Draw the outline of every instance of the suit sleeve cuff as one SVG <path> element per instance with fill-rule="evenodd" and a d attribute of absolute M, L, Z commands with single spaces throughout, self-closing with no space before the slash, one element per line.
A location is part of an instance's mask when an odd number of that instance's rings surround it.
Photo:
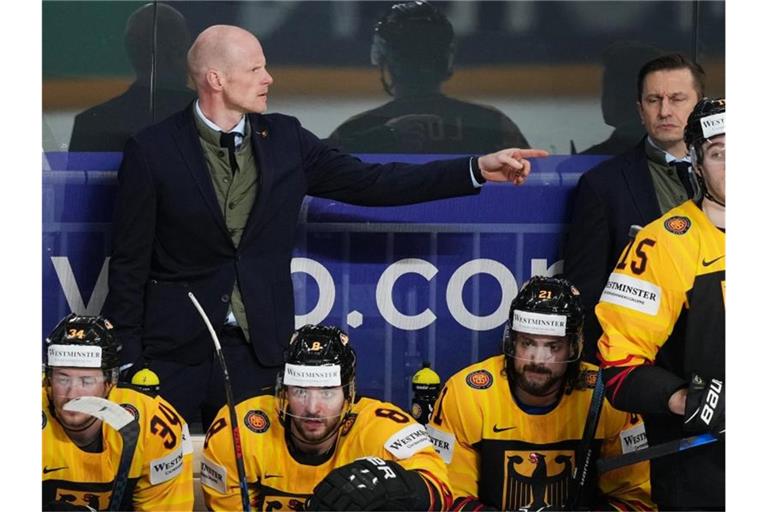
<path fill-rule="evenodd" d="M 472 183 L 475 188 L 481 188 L 482 184 L 486 182 L 486 180 L 483 176 L 478 164 L 478 158 L 474 156 L 469 158 L 469 165 L 470 175 Z"/>

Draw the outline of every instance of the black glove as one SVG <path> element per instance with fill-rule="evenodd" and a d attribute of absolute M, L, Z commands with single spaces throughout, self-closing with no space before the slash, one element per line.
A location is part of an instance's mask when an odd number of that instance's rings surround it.
<path fill-rule="evenodd" d="M 691 433 L 702 433 L 707 432 L 717 435 L 725 434 L 725 386 L 724 381 L 713 378 L 706 381 L 694 374 L 690 383 L 686 400 L 684 430 Z"/>
<path fill-rule="evenodd" d="M 429 506 L 429 495 L 426 483 L 417 472 L 407 470 L 394 461 L 388 461 L 375 457 L 365 457 L 331 471 L 314 489 L 313 494 L 306 503 L 306 510 L 426 510 Z"/>

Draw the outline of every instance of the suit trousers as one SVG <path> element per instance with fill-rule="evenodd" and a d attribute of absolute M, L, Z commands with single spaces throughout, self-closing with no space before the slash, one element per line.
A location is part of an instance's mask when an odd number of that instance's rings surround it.
<path fill-rule="evenodd" d="M 153 360 L 148 363 L 148 367 L 157 374 L 160 380 L 159 394 L 171 403 L 189 424 L 193 433 L 206 431 L 220 410 L 226 403 L 226 396 L 223 373 L 211 341 L 211 350 L 207 359 L 195 366 L 166 360 Z M 256 357 L 252 344 L 247 341 L 239 327 L 224 327 L 218 334 L 228 371 L 235 404 L 256 395 L 273 393 L 277 375 L 281 366 L 268 367 L 261 365 Z"/>

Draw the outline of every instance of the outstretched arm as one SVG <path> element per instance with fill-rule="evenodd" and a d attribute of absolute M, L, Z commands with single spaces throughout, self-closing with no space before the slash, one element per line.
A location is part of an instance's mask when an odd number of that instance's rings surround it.
<path fill-rule="evenodd" d="M 511 182 L 516 185 L 522 185 L 525 181 L 530 173 L 531 165 L 529 158 L 545 157 L 549 155 L 547 151 L 539 149 L 528 149 L 508 148 L 497 152 L 481 156 L 477 161 L 483 177 L 486 181 L 503 182 Z"/>

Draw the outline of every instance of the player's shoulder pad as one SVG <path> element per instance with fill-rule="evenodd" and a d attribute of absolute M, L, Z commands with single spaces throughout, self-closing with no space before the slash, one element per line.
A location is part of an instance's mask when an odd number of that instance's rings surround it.
<path fill-rule="evenodd" d="M 157 396 L 157 393 L 151 392 L 145 389 L 143 389 L 139 386 L 132 384 L 128 382 L 120 382 L 114 387 L 121 389 L 129 389 L 134 391 L 148 396 L 151 398 Z"/>
<path fill-rule="evenodd" d="M 659 238 L 667 238 L 673 240 L 689 237 L 694 235 L 698 228 L 698 224 L 703 213 L 692 201 L 688 201 L 670 210 L 660 217 L 644 227 L 638 235 L 638 238 L 642 236 L 658 239 Z"/>
<path fill-rule="evenodd" d="M 269 432 L 275 424 L 278 424 L 280 420 L 278 414 L 276 400 L 274 395 L 260 395 L 243 400 L 235 406 L 236 413 L 241 426 L 240 433 L 247 432 L 250 434 L 263 434 Z M 229 425 L 229 413 L 226 403 L 219 411 L 217 418 L 224 418 Z"/>
<path fill-rule="evenodd" d="M 158 408 L 159 399 L 168 408 L 172 411 L 172 414 L 178 416 L 169 404 L 158 396 L 148 394 L 129 385 L 124 385 L 120 384 L 111 390 L 107 398 L 112 401 L 120 405 L 134 416 L 140 424 L 148 420 Z"/>
<path fill-rule="evenodd" d="M 474 390 L 481 391 L 491 388 L 496 382 L 500 374 L 500 370 L 504 368 L 504 355 L 497 355 L 466 367 L 458 372 L 448 380 L 455 387 Z"/>
<path fill-rule="evenodd" d="M 363 407 L 352 410 L 358 414 L 355 422 L 362 440 L 373 450 L 377 450 L 382 447 L 396 459 L 406 459 L 423 450 L 432 448 L 430 438 L 425 427 L 402 409 L 394 404 L 373 399 L 365 398 L 358 403 Z"/>

